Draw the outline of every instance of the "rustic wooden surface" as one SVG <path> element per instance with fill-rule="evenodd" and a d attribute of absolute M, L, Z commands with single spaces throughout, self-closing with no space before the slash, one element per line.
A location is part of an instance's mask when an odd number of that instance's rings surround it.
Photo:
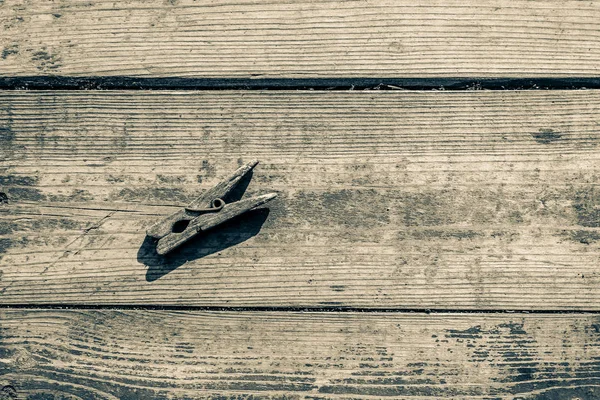
<path fill-rule="evenodd" d="M 57 1 L 0 0 L 0 88 L 51 88 L 48 92 L 0 91 L 0 399 L 315 399 L 338 398 L 593 400 L 600 398 L 600 188 L 600 91 L 459 92 L 161 91 L 60 92 L 56 88 L 387 88 L 430 88 L 600 87 L 600 1 L 501 0 L 428 2 L 377 0 L 292 2 L 187 0 Z M 167 257 L 158 256 L 144 230 L 252 158 L 261 159 L 245 196 L 276 191 L 279 199 L 194 241 Z M 541 313 L 454 313 L 458 310 L 535 310 Z M 431 309 L 450 311 L 446 313 L 404 313 Z"/>
<path fill-rule="evenodd" d="M 592 1 L 519 1 L 505 0 L 416 2 L 411 0 L 323 1 L 278 2 L 258 0 L 219 2 L 204 0 L 127 0 L 116 3 L 104 1 L 80 1 L 34 2 L 23 0 L 6 0 L 0 3 L 0 76 L 36 76 L 40 75 L 235 78 L 405 77 L 597 77 L 600 71 L 600 3 Z"/>
<path fill-rule="evenodd" d="M 94 304 L 299 307 L 363 307 L 408 309 L 539 310 L 600 310 L 599 263 L 600 236 L 599 157 L 600 91 L 440 92 L 119 92 L 0 92 L 0 128 L 3 132 L 0 190 L 8 199 L 0 206 L 1 304 Z M 187 245 L 172 258 L 158 258 L 144 236 L 146 228 L 254 157 L 261 160 L 248 187 L 249 195 L 275 191 L 280 195 L 269 206 Z"/>
<path fill-rule="evenodd" d="M 499 315 L 479 314 L 415 315 L 400 313 L 271 313 L 131 311 L 9 310 L 0 310 L 0 384 L 4 391 L 15 393 L 22 399 L 109 399 L 216 398 L 221 399 L 264 398 L 287 399 L 374 398 L 394 397 L 408 399 L 456 398 L 465 399 L 599 399 L 600 318 L 592 315 Z"/>

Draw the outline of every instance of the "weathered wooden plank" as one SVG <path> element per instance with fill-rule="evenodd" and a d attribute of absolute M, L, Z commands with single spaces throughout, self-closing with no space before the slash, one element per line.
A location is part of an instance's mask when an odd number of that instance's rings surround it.
<path fill-rule="evenodd" d="M 0 312 L 0 383 L 4 389 L 26 398 L 76 398 L 80 399 L 231 398 L 393 398 L 536 399 L 594 399 L 600 397 L 600 318 L 590 315 L 459 314 L 279 313 L 262 313 L 135 311 L 14 310 L 5 309 Z"/>
<path fill-rule="evenodd" d="M 600 301 L 600 231 L 599 162 L 600 91 L 527 92 L 184 92 L 0 92 L 2 143 L 0 191 L 8 198 L 0 206 L 1 290 L 3 304 L 166 304 L 216 306 L 431 308 L 456 309 L 599 309 Z M 255 212 L 183 247 L 171 257 L 158 258 L 145 238 L 145 229 L 233 171 L 239 163 L 255 158 L 261 159 L 248 188 L 248 194 L 279 192 L 267 210 Z"/>
<path fill-rule="evenodd" d="M 40 75 L 235 78 L 401 77 L 598 77 L 600 70 L 600 3 L 587 1 L 502 0 L 423 2 L 408 0 L 324 1 L 277 2 L 258 0 L 227 2 L 184 0 L 129 0 L 117 2 L 95 1 L 30 2 L 23 0 L 5 0 L 0 5 L 0 75 L 5 76 L 36 76 Z"/>

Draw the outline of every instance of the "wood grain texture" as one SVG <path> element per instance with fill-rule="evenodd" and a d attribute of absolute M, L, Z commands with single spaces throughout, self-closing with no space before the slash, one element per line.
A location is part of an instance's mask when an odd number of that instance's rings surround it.
<path fill-rule="evenodd" d="M 330 313 L 205 313 L 150 311 L 5 310 L 0 311 L 0 384 L 25 399 L 197 399 L 263 399 L 393 398 L 414 399 L 456 398 L 467 399 L 597 399 L 600 395 L 600 318 L 589 315 L 408 314 Z"/>
<path fill-rule="evenodd" d="M 0 92 L 1 165 L 0 190 L 7 199 L 0 204 L 0 288 L 2 304 L 109 304 L 295 307 L 358 307 L 432 309 L 600 310 L 600 224 L 599 167 L 600 91 L 593 91 L 522 92 L 76 92 Z M 184 246 L 171 257 L 159 258 L 144 235 L 148 227 L 255 157 L 261 160 L 249 185 L 247 196 L 275 191 L 280 195 L 266 210 L 257 211 Z"/>
<path fill-rule="evenodd" d="M 90 1 L 31 2 L 24 0 L 6 0 L 0 3 L 0 76 L 36 76 L 40 75 L 235 78 L 405 77 L 598 77 L 600 70 L 600 3 L 592 1 L 529 1 L 489 0 L 465 2 L 457 1 L 368 0 L 364 1 L 286 1 L 244 0 L 232 2 L 217 2 L 210 0 L 160 0 Z"/>

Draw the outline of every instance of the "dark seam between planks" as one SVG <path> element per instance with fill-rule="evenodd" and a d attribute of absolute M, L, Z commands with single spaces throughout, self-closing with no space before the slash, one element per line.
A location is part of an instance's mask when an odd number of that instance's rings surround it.
<path fill-rule="evenodd" d="M 562 310 L 558 309 L 538 310 L 516 309 L 443 309 L 413 308 L 391 308 L 337 307 L 266 307 L 262 306 L 252 307 L 193 306 L 171 305 L 105 305 L 49 304 L 39 303 L 41 304 L 0 304 L 0 309 L 25 309 L 36 310 L 40 309 L 59 310 L 113 310 L 117 311 L 136 310 L 180 311 L 231 312 L 292 312 L 329 313 L 333 312 L 356 313 L 376 313 L 380 314 L 391 313 L 430 314 L 542 314 L 564 314 L 579 315 L 585 314 L 600 315 L 600 310 Z"/>
<path fill-rule="evenodd" d="M 257 79 L 245 78 L 197 78 L 165 77 L 155 78 L 120 76 L 94 77 L 42 76 L 7 77 L 0 77 L 0 90 L 7 90 L 329 90 L 333 91 L 362 90 L 448 90 L 452 91 L 471 90 L 559 90 L 600 89 L 600 77 L 538 78 L 475 78 L 459 77 L 437 78 L 367 78 L 363 77 L 341 78 L 264 78 Z"/>

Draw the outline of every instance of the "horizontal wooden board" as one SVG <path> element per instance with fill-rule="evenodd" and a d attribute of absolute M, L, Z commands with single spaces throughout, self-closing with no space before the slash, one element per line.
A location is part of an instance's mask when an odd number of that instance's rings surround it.
<path fill-rule="evenodd" d="M 263 399 L 395 398 L 412 399 L 458 398 L 466 399 L 595 399 L 600 397 L 600 318 L 589 315 L 408 314 L 330 313 L 260 313 L 136 311 L 4 310 L 0 311 L 0 392 L 13 393 L 20 399 L 156 399 L 160 398 Z"/>
<path fill-rule="evenodd" d="M 119 76 L 229 78 L 420 77 L 597 77 L 600 72 L 600 3 L 591 1 L 533 0 L 433 1 L 391 0 L 343 1 L 287 1 L 243 0 L 232 2 L 205 0 L 126 0 L 118 2 L 94 1 L 31 2 L 24 0 L 4 0 L 0 5 L 0 76 Z"/>
<path fill-rule="evenodd" d="M 4 92 L 0 93 L 1 164 L 0 191 L 5 198 L 0 205 L 0 303 L 5 304 L 157 304 L 250 307 L 368 307 L 406 309 L 479 309 L 600 310 L 600 163 L 600 91 L 496 92 L 234 92 Z M 260 161 L 245 195 L 276 192 L 280 197 L 263 208 L 197 239 L 167 258 L 158 257 L 144 230 L 232 172 L 239 164 L 257 157 Z"/>

